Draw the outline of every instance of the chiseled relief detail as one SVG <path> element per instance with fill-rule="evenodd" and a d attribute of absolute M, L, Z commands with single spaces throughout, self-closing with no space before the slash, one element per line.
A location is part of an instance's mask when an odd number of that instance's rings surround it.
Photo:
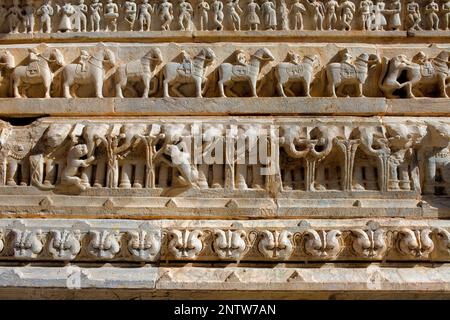
<path fill-rule="evenodd" d="M 338 230 L 328 230 L 330 231 L 320 230 L 308 229 L 303 233 L 303 237 L 302 239 L 305 252 L 313 257 L 330 258 L 336 257 L 339 252 L 342 248 L 340 239 L 342 232 Z"/>
<path fill-rule="evenodd" d="M 10 232 L 12 232 L 14 238 L 13 243 L 14 257 L 21 259 L 36 258 L 40 254 L 44 247 L 43 242 L 43 235 L 42 230 L 37 229 L 35 230 L 21 229 L 23 230 L 14 229 Z"/>
<path fill-rule="evenodd" d="M 220 259 L 225 259 L 240 260 L 247 249 L 247 243 L 246 239 L 247 235 L 245 230 L 227 230 L 215 229 L 214 234 L 215 238 L 213 242 L 213 247 Z"/>
<path fill-rule="evenodd" d="M 416 229 L 412 230 L 408 228 L 403 228 L 398 232 L 398 236 L 397 243 L 398 249 L 402 254 L 412 256 L 418 258 L 427 258 L 434 248 L 434 243 L 431 237 L 432 231 L 428 228 L 420 230 Z"/>
<path fill-rule="evenodd" d="M 136 230 L 131 230 L 127 232 L 129 238 L 128 241 L 128 250 L 136 260 L 149 261 L 153 261 L 159 257 L 161 246 L 161 234 L 159 230 L 154 230 L 144 228 Z"/>
<path fill-rule="evenodd" d="M 203 239 L 204 233 L 202 230 L 197 229 L 191 230 L 186 229 L 180 230 L 174 229 L 169 231 L 169 235 L 170 239 L 169 241 L 168 248 L 170 252 L 175 258 L 180 259 L 193 259 L 197 257 L 203 249 L 204 247 Z"/>
<path fill-rule="evenodd" d="M 447 253 L 450 254 L 450 233 L 448 230 L 441 228 L 435 228 L 437 229 L 433 230 L 436 236 L 436 241 L 437 239 L 438 246 L 442 251 Z"/>
<path fill-rule="evenodd" d="M 380 228 L 378 224 L 374 222 L 370 222 L 372 223 L 368 223 L 368 228 L 364 230 L 365 229 L 356 229 L 350 230 L 353 236 L 352 247 L 356 254 L 360 255 L 361 257 L 374 258 L 381 258 L 385 253 L 388 247 L 386 241 L 386 232 L 384 229 Z"/>
<path fill-rule="evenodd" d="M 89 232 L 90 236 L 90 240 L 87 249 L 88 253 L 97 258 L 102 259 L 110 259 L 114 258 L 121 248 L 121 236 L 118 231 L 100 230 L 93 230 Z"/>
<path fill-rule="evenodd" d="M 260 239 L 258 245 L 258 249 L 266 258 L 273 259 L 277 259 L 286 260 L 290 257 L 294 250 L 293 237 L 292 231 L 284 230 L 278 230 L 272 231 L 268 230 L 264 230 L 260 232 Z"/>
<path fill-rule="evenodd" d="M 81 240 L 81 234 L 80 230 L 70 230 L 65 229 L 61 230 L 50 230 L 51 238 L 48 245 L 48 249 L 50 253 L 55 260 L 72 260 L 80 253 L 81 247 L 80 238 Z"/>

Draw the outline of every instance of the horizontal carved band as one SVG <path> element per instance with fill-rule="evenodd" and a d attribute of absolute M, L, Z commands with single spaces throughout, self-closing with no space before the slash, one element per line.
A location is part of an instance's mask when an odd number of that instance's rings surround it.
<path fill-rule="evenodd" d="M 145 222 L 125 220 L 108 221 L 104 220 L 4 220 L 0 221 L 1 236 L 0 260 L 12 260 L 23 259 L 27 260 L 100 261 L 148 261 L 185 260 L 208 261 L 220 260 L 229 261 L 359 261 L 450 261 L 450 225 L 444 221 L 393 220 L 376 222 L 363 219 L 359 221 L 335 220 L 288 221 L 284 220 L 248 221 L 194 221 L 158 220 Z"/>
<path fill-rule="evenodd" d="M 383 97 L 390 98 L 440 97 L 448 98 L 449 49 L 438 47 L 425 48 L 420 46 L 412 46 L 407 49 L 389 46 L 383 48 L 355 46 L 344 48 L 333 45 L 323 46 L 300 46 L 294 49 L 286 44 L 279 46 L 273 43 L 262 47 L 251 45 L 229 47 L 225 50 L 214 45 L 197 45 L 174 49 L 168 44 L 140 46 L 131 53 L 129 45 L 100 44 L 81 47 L 79 53 L 66 45 L 56 46 L 41 45 L 25 48 L 3 47 L 0 53 L 0 66 L 4 80 L 0 90 L 0 97 L 66 97 L 145 97 L 255 97 L 259 96 L 352 97 Z"/>

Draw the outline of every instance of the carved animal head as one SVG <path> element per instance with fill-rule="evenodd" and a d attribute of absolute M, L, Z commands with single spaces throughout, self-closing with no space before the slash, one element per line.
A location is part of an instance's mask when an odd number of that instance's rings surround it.
<path fill-rule="evenodd" d="M 48 127 L 44 136 L 44 140 L 43 142 L 49 147 L 53 148 L 58 146 L 61 145 L 68 136 L 72 130 L 73 126 L 72 124 L 66 124 L 52 123 Z"/>
<path fill-rule="evenodd" d="M 434 146 L 441 147 L 447 147 L 450 141 L 450 125 L 446 123 L 435 121 L 431 121 L 427 123 L 428 125 L 428 135 L 429 133 L 431 139 Z"/>
<path fill-rule="evenodd" d="M 78 159 L 88 154 L 88 149 L 86 145 L 84 144 L 78 144 L 80 145 L 76 145 L 71 148 L 68 154 L 68 159 Z"/>
<path fill-rule="evenodd" d="M 152 48 L 147 52 L 143 58 L 146 59 L 153 61 L 156 64 L 158 64 L 162 62 L 163 61 L 162 54 L 159 48 Z"/>
<path fill-rule="evenodd" d="M 212 64 L 212 63 L 216 58 L 216 56 L 213 50 L 209 48 L 202 48 L 196 57 L 203 59 L 204 59 L 206 65 Z"/>
<path fill-rule="evenodd" d="M 421 142 L 423 138 L 426 134 L 426 127 L 418 125 L 409 125 L 394 123 L 390 124 L 385 124 L 386 131 L 390 146 L 400 147 L 398 148 L 403 147 L 409 145 L 417 144 Z"/>
<path fill-rule="evenodd" d="M 274 57 L 272 54 L 269 49 L 265 48 L 260 48 L 262 49 L 258 49 L 252 56 L 260 60 L 268 61 L 272 61 L 276 59 Z"/>
<path fill-rule="evenodd" d="M 10 52 L 6 50 L 2 50 L 0 53 L 0 66 L 4 66 L 4 68 L 9 69 L 15 68 L 14 67 L 15 61 L 14 57 Z"/>

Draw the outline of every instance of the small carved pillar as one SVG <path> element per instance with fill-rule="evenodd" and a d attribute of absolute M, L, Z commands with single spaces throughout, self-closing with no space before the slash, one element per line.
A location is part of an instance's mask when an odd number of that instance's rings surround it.
<path fill-rule="evenodd" d="M 350 139 L 346 140 L 338 139 L 334 139 L 335 143 L 340 147 L 344 154 L 344 164 L 343 181 L 342 186 L 344 191 L 352 191 L 352 184 L 354 160 L 356 151 L 360 143 L 360 139 Z"/>

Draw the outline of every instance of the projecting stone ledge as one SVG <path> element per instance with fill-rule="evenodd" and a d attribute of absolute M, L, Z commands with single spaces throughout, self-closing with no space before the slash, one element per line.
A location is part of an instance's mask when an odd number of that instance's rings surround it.
<path fill-rule="evenodd" d="M 428 265 L 409 267 L 405 268 L 372 264 L 366 267 L 344 266 L 326 264 L 319 266 L 310 265 L 306 268 L 297 266 L 268 268 L 264 267 L 193 267 L 189 266 L 179 267 L 122 267 L 106 266 L 95 268 L 86 268 L 74 266 L 58 267 L 0 267 L 0 298 L 28 297 L 34 299 L 48 299 L 52 297 L 60 297 L 83 299 L 101 298 L 118 299 L 132 298 L 137 299 L 160 298 L 201 298 L 206 299 L 229 298 L 252 299 L 286 298 L 286 293 L 290 299 L 307 298 L 386 298 L 414 298 L 421 297 L 450 298 L 450 265 L 446 264 L 435 267 Z"/>
<path fill-rule="evenodd" d="M 29 116 L 42 116 L 47 115 L 58 116 L 99 115 L 106 116 L 110 115 L 119 116 L 134 115 L 138 116 L 145 115 L 274 115 L 309 115 L 313 114 L 322 115 L 346 115 L 365 116 L 369 115 L 436 116 L 450 116 L 450 103 L 449 99 L 433 98 L 403 99 L 392 100 L 383 98 L 338 98 L 316 97 L 312 98 L 300 97 L 283 98 L 279 97 L 239 98 L 224 98 L 212 97 L 210 98 L 150 98 L 146 99 L 138 98 L 105 98 L 101 99 L 93 98 L 79 98 L 75 99 L 55 98 L 48 99 L 34 98 L 25 99 L 7 98 L 0 98 L 0 115 L 24 117 Z"/>

